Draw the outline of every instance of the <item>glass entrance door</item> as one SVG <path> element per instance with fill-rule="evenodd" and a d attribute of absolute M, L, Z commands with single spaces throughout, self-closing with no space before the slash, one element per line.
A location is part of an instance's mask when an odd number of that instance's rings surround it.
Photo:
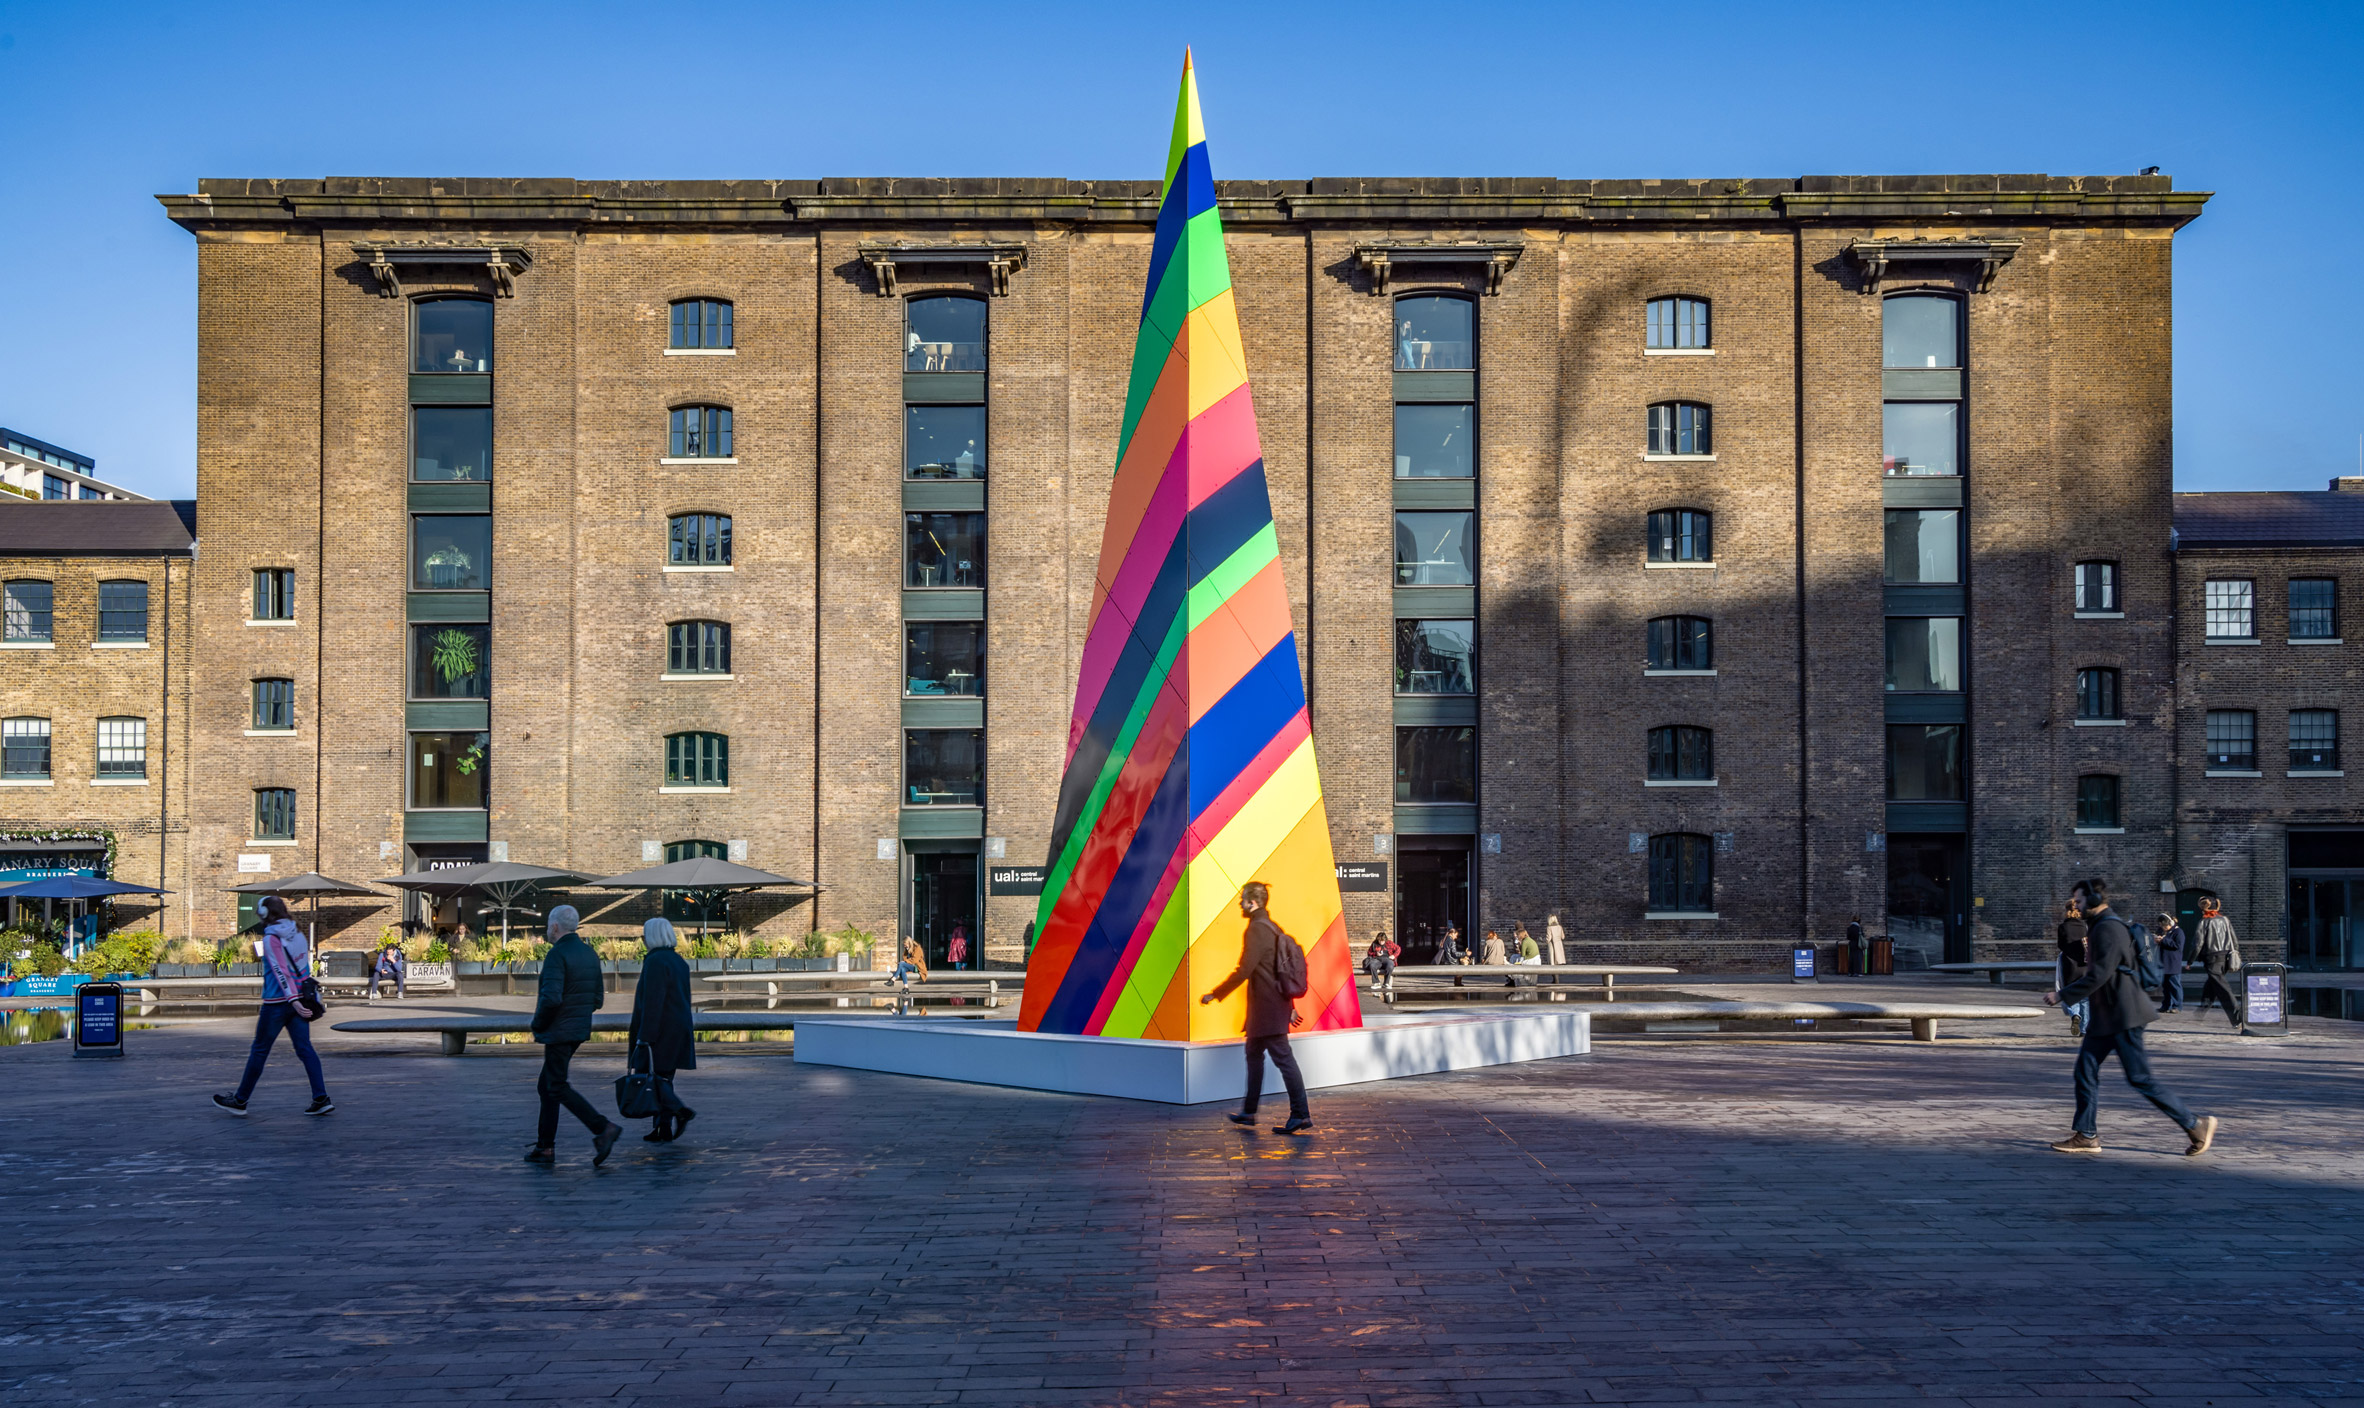
<path fill-rule="evenodd" d="M 2298 969 L 2329 970 L 2356 968 L 2358 955 L 2352 934 L 2353 899 L 2362 898 L 2353 894 L 2353 887 L 2364 886 L 2364 880 L 2295 876 L 2290 879 L 2289 930 L 2289 965 Z"/>
<path fill-rule="evenodd" d="M 1939 962 L 1970 961 L 1964 895 L 1966 887 L 1966 843 L 1960 835 L 1918 835 L 1890 833 L 1887 842 L 1888 868 L 1887 926 L 1894 945 L 1894 965 L 1898 971 L 1925 969 Z"/>
<path fill-rule="evenodd" d="M 1406 843 L 1428 838 L 1398 837 L 1396 938 L 1403 950 L 1401 961 L 1407 964 L 1432 964 L 1442 961 L 1442 946 L 1448 925 L 1459 929 L 1469 944 L 1469 902 L 1471 859 L 1468 838 L 1455 838 L 1442 848 L 1408 848 Z"/>
<path fill-rule="evenodd" d="M 979 967 L 978 886 L 978 856 L 973 852 L 919 852 L 911 854 L 911 935 L 921 944 L 930 968 L 952 968 L 952 943 L 956 934 L 962 939 L 961 967 L 973 971 Z"/>

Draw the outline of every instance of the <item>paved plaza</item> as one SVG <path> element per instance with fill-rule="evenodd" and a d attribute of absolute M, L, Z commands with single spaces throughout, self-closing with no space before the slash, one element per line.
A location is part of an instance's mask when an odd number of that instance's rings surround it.
<path fill-rule="evenodd" d="M 2067 1128 L 2071 1043 L 2058 1020 L 1951 1031 L 1935 1045 L 1881 1037 L 1609 1037 L 1589 1057 L 1317 1093 L 1312 1138 L 1241 1134 L 1209 1107 L 1183 1109 L 797 1066 L 780 1046 L 722 1046 L 680 1086 L 701 1116 L 679 1146 L 626 1140 L 603 1170 L 570 1120 L 555 1170 L 529 1166 L 534 1048 L 435 1056 L 432 1037 L 322 1035 L 336 1115 L 305 1120 L 300 1071 L 282 1047 L 245 1121 L 218 1115 L 204 1097 L 234 1083 L 250 1019 L 133 1032 L 124 1062 L 73 1062 L 60 1042 L 0 1049 L 10 1099 L 0 1163 L 11 1250 L 0 1292 L 0 1402 L 370 1406 L 497 1401 L 760 1404 L 1230 1404 L 1896 1403 L 2364 1401 L 2364 1025 L 2300 1018 L 2291 1040 L 2243 1039 L 2179 1016 L 2153 1042 L 2162 1075 L 2225 1126 L 2215 1153 L 2187 1161 L 2181 1135 L 2107 1073 L 2101 1157 L 2062 1157 L 2043 1147 Z M 621 1050 L 580 1058 L 576 1078 L 605 1107 Z M 1974 1003 L 1996 992 L 1979 983 L 1942 989 Z"/>

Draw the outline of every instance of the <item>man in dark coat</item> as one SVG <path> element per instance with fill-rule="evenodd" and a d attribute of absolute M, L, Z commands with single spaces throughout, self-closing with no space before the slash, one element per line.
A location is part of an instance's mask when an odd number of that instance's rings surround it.
<path fill-rule="evenodd" d="M 1267 915 L 1269 889 L 1262 881 L 1243 885 L 1238 904 L 1247 924 L 1240 961 L 1233 973 L 1201 999 L 1202 1005 L 1222 999 L 1245 983 L 1248 987 L 1245 1029 L 1246 1088 L 1242 1111 L 1228 1117 L 1234 1124 L 1253 1126 L 1262 1090 L 1264 1059 L 1268 1053 L 1281 1075 L 1289 1095 L 1291 1112 L 1286 1124 L 1273 1127 L 1275 1133 L 1293 1134 L 1311 1127 L 1305 1086 L 1289 1042 L 1289 1031 L 1300 1019 L 1280 983 L 1279 944 L 1297 942 L 1278 928 Z"/>
<path fill-rule="evenodd" d="M 636 989 L 627 1047 L 635 1061 L 644 1042 L 649 1047 L 649 1068 L 654 1076 L 659 1109 L 651 1133 L 643 1137 L 650 1142 L 670 1142 L 679 1136 L 696 1113 L 679 1100 L 672 1084 L 676 1071 L 696 1068 L 690 969 L 676 951 L 677 936 L 669 920 L 655 918 L 644 922 L 643 940 L 647 950 Z"/>
<path fill-rule="evenodd" d="M 1868 975 L 1868 942 L 1865 931 L 1858 918 L 1851 918 L 1845 934 L 1848 956 L 1848 973 L 1852 975 Z"/>
<path fill-rule="evenodd" d="M 2072 1134 L 2050 1146 L 2059 1152 L 2099 1152 L 2097 1109 L 2100 1062 L 2115 1053 L 2128 1083 L 2188 1134 L 2187 1156 L 2204 1153 L 2211 1145 L 2218 1123 L 2214 1116 L 2194 1117 L 2175 1094 L 2152 1076 L 2144 1044 L 2144 1028 L 2159 1015 L 2136 976 L 2136 947 L 2129 926 L 2110 910 L 2104 881 L 2095 878 L 2079 884 L 2077 899 L 2086 928 L 2089 957 L 2084 973 L 2062 990 L 2045 995 L 2047 1004 L 2086 1001 L 2090 1004 L 2075 1072 L 2075 1110 Z"/>
<path fill-rule="evenodd" d="M 558 1113 L 561 1104 L 594 1133 L 594 1167 L 604 1163 L 623 1131 L 620 1125 L 608 1120 L 568 1084 L 568 1067 L 578 1047 L 591 1036 L 593 1012 L 604 1004 L 604 983 L 598 958 L 575 931 L 580 916 L 574 907 L 561 905 L 550 913 L 547 931 L 552 942 L 541 966 L 535 1012 L 530 1025 L 536 1042 L 545 1046 L 544 1062 L 537 1085 L 540 1106 L 536 1145 L 524 1156 L 528 1162 L 553 1163 Z"/>
<path fill-rule="evenodd" d="M 2160 913 L 2155 938 L 2159 950 L 2162 975 L 2160 1010 L 2163 1014 L 2179 1011 L 2183 1005 L 2182 981 L 2181 977 L 2185 958 L 2186 934 L 2173 914 Z"/>

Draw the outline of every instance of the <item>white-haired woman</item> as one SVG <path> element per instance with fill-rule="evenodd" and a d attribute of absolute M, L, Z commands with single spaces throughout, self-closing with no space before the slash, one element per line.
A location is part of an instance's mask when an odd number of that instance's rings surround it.
<path fill-rule="evenodd" d="M 648 1047 L 660 1107 L 651 1132 L 644 1138 L 651 1142 L 668 1142 L 679 1137 L 696 1113 L 680 1101 L 671 1084 L 677 1071 L 695 1068 L 694 1019 L 688 964 L 676 953 L 677 936 L 672 924 L 661 917 L 645 921 L 642 939 L 647 950 L 638 980 L 628 1042 L 629 1059 L 635 1059 L 642 1044 Z"/>

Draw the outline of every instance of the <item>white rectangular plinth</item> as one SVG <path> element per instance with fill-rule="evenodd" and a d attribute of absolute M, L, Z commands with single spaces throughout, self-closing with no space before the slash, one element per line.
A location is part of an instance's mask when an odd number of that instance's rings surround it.
<path fill-rule="evenodd" d="M 800 1062 L 1031 1089 L 1114 1096 L 1179 1104 L 1240 1100 L 1245 1093 L 1242 1041 L 1182 1042 L 1018 1032 L 1013 1021 L 909 1018 L 831 1018 L 798 1016 L 795 1058 Z M 1298 1035 L 1290 1042 L 1309 1089 L 1589 1053 L 1589 1012 L 1549 1011 L 1368 1016 L 1363 1028 Z M 1266 1096 L 1279 1095 L 1278 1073 L 1266 1073 Z"/>

